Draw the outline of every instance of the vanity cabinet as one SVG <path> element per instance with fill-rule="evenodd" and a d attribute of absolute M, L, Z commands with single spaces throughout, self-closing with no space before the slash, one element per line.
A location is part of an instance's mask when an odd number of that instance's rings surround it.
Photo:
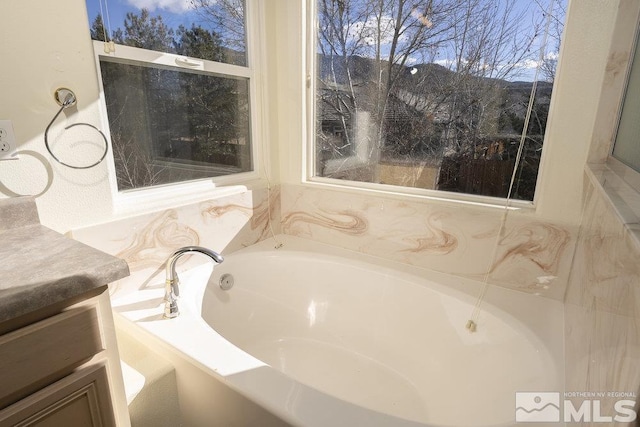
<path fill-rule="evenodd" d="M 129 275 L 129 269 L 125 261 L 66 237 L 40 224 L 34 197 L 18 197 L 0 200 L 0 334 L 0 426 L 77 427 L 99 426 L 106 427 L 130 427 L 130 423 L 107 285 Z"/>
<path fill-rule="evenodd" d="M 0 426 L 77 427 L 93 426 L 112 427 L 130 426 L 111 309 L 108 294 L 105 286 L 100 294 L 70 306 L 57 313 L 27 325 L 22 325 L 0 336 Z"/>

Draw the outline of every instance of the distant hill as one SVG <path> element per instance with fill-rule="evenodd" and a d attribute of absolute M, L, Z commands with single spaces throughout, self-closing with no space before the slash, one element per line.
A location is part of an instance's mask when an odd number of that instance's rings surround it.
<path fill-rule="evenodd" d="M 533 82 L 513 81 L 459 74 L 441 65 L 433 63 L 424 63 L 404 66 L 394 65 L 393 70 L 394 83 L 392 91 L 389 95 L 394 106 L 389 106 L 394 112 L 387 111 L 387 115 L 409 114 L 412 109 L 417 115 L 426 113 L 437 121 L 445 122 L 451 120 L 449 110 L 441 101 L 460 93 L 467 97 L 467 102 L 473 102 L 473 98 L 484 99 L 485 104 L 490 101 L 493 108 L 502 109 L 505 117 L 500 124 L 501 132 L 513 133 L 524 120 Z M 388 62 L 382 61 L 380 74 L 373 59 L 360 56 L 334 57 L 319 54 L 317 58 L 320 77 L 325 84 L 325 89 L 334 90 L 347 94 L 353 91 L 362 98 L 360 106 L 365 97 L 377 92 L 378 78 L 382 77 L 382 83 L 386 84 L 388 76 Z M 539 81 L 537 87 L 535 108 L 546 116 L 550 102 L 553 83 Z"/>
<path fill-rule="evenodd" d="M 374 59 L 355 55 L 344 58 L 335 56 L 331 57 L 319 53 L 317 57 L 320 77 L 323 81 L 331 81 L 338 85 L 348 85 L 350 75 L 352 83 L 358 85 L 377 81 L 376 65 Z M 416 83 L 427 81 L 437 82 L 441 87 L 443 83 L 452 83 L 455 79 L 457 73 L 439 64 L 433 63 L 424 63 L 401 66 L 394 64 L 394 69 L 402 68 L 398 74 L 398 83 L 405 87 L 416 87 Z M 498 82 L 500 86 L 510 91 L 531 90 L 533 82 L 523 81 L 512 81 L 481 77 L 474 78 L 494 82 Z M 553 84 L 545 81 L 538 81 L 538 91 L 551 91 Z M 388 61 L 382 61 L 382 67 L 385 72 L 388 68 Z"/>

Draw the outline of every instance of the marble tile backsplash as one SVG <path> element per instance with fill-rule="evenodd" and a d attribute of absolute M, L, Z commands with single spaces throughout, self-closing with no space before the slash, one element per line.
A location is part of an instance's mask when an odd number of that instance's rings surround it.
<path fill-rule="evenodd" d="M 618 207 L 614 206 L 615 199 L 607 196 L 603 187 L 594 174 L 588 171 L 586 175 L 585 205 L 581 229 L 577 240 L 575 256 L 565 302 L 565 357 L 566 391 L 615 391 L 640 393 L 640 246 L 632 231 L 620 215 Z"/>
<path fill-rule="evenodd" d="M 267 203 L 267 189 L 255 190 L 221 198 L 136 216 L 72 231 L 73 238 L 128 261 L 132 274 L 127 283 L 145 284 L 160 277 L 164 263 L 173 250 L 186 245 L 201 245 L 226 254 L 262 240 L 270 235 L 268 204 L 271 206 L 271 226 L 276 234 L 281 232 L 408 264 L 482 281 L 489 268 L 489 283 L 560 300 L 564 297 L 575 238 L 569 227 L 542 221 L 515 211 L 510 212 L 502 236 L 498 238 L 503 209 L 396 199 L 382 195 L 359 195 L 345 191 L 315 188 L 299 185 L 283 185 L 271 192 L 271 204 Z"/>
<path fill-rule="evenodd" d="M 281 189 L 282 207 L 282 229 L 283 233 L 331 244 L 356 251 L 438 271 L 481 280 L 489 268 L 489 283 L 530 293 L 539 294 L 561 300 L 564 295 L 575 238 L 569 227 L 538 220 L 515 211 L 510 211 L 503 235 L 497 238 L 504 209 L 394 199 L 381 195 L 361 195 L 338 190 L 284 184 Z"/>
<path fill-rule="evenodd" d="M 147 286 L 151 283 L 164 283 L 164 264 L 173 251 L 184 246 L 195 245 L 207 247 L 223 254 L 227 254 L 260 241 L 269 236 L 273 227 L 273 233 L 279 233 L 279 213 L 280 199 L 279 190 L 248 190 L 248 191 L 234 195 L 159 211 L 75 230 L 71 234 L 74 239 L 126 260 L 130 267 L 131 276 L 114 284 L 118 288 Z M 179 263 L 178 271 L 187 268 L 195 263 L 200 263 L 204 260 L 196 255 Z M 266 200 L 270 193 L 270 203 Z"/>

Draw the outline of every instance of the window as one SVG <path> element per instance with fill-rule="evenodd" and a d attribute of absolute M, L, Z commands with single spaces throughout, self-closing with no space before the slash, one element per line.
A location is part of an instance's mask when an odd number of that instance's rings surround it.
<path fill-rule="evenodd" d="M 102 10 L 103 2 L 87 0 L 94 49 L 98 58 L 119 191 L 148 187 L 163 184 L 249 172 L 254 170 L 251 112 L 252 72 L 248 55 L 245 2 L 241 0 L 202 0 L 161 2 L 164 6 L 151 11 L 135 4 L 155 4 L 151 2 L 129 1 L 126 7 L 117 2 L 104 3 L 109 10 Z"/>
<path fill-rule="evenodd" d="M 507 196 L 535 77 L 538 81 L 521 159 L 511 198 L 533 201 L 543 144 L 564 17 L 565 2 L 554 3 L 549 26 L 541 3 L 524 0 L 314 0 L 316 17 L 315 60 L 315 129 L 311 179 L 343 180 L 354 186 L 360 182 L 497 197 Z M 542 36 L 548 27 L 548 48 L 540 56 Z"/>
<path fill-rule="evenodd" d="M 629 71 L 627 85 L 621 110 L 619 122 L 612 155 L 616 159 L 640 174 L 640 121 L 637 119 L 640 112 L 640 47 L 640 35 L 636 41 L 635 52 Z"/>

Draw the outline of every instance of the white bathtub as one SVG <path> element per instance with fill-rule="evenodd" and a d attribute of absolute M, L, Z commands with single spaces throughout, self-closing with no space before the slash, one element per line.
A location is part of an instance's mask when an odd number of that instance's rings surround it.
<path fill-rule="evenodd" d="M 385 261 L 287 236 L 280 236 L 283 247 L 275 251 L 272 239 L 227 256 L 224 263 L 212 269 L 208 262 L 181 274 L 180 317 L 170 320 L 162 319 L 162 283 L 111 298 L 117 312 L 179 351 L 194 365 L 287 423 L 306 426 L 401 426 L 424 425 L 455 426 L 509 426 L 515 423 L 515 392 L 562 391 L 562 307 L 559 302 L 494 287 L 489 290 L 475 334 L 465 330 L 480 283 Z M 218 285 L 221 275 L 232 274 L 235 285 L 225 292 Z"/>

